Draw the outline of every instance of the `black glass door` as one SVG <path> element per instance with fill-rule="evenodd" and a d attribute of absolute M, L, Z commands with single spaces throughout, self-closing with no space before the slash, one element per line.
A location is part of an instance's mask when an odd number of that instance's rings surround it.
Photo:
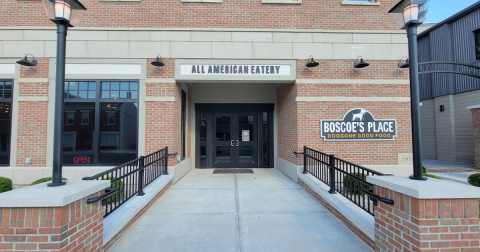
<path fill-rule="evenodd" d="M 214 168 L 254 168 L 258 167 L 258 137 L 257 130 L 258 126 L 257 117 L 258 112 L 214 112 L 212 115 L 213 122 L 212 133 L 214 145 L 212 149 Z"/>
<path fill-rule="evenodd" d="M 212 115 L 213 122 L 212 125 L 212 136 L 214 139 L 210 142 L 214 143 L 212 156 L 215 169 L 216 168 L 234 168 L 234 154 L 235 140 L 232 138 L 235 136 L 234 131 L 234 117 L 233 113 L 225 113 L 217 112 Z"/>
<path fill-rule="evenodd" d="M 235 145 L 235 162 L 234 167 L 239 168 L 254 168 L 258 167 L 258 135 L 257 131 L 258 127 L 257 123 L 257 112 L 236 112 L 234 116 L 235 116 L 235 122 L 234 129 L 236 134 Z"/>
<path fill-rule="evenodd" d="M 274 166 L 273 157 L 273 112 L 274 108 L 273 104 L 195 104 L 196 114 L 196 155 L 195 166 L 199 168 L 270 168 Z"/>

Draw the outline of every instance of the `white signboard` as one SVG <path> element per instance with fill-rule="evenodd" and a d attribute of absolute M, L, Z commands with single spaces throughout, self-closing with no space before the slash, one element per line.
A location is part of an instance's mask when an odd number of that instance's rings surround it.
<path fill-rule="evenodd" d="M 231 75 L 256 76 L 261 75 L 272 76 L 287 76 L 291 74 L 291 65 L 283 65 L 263 64 L 259 65 L 241 64 L 222 65 L 210 64 L 211 65 L 203 64 L 180 64 L 180 71 L 182 75 L 199 75 L 203 76 L 208 75 Z"/>

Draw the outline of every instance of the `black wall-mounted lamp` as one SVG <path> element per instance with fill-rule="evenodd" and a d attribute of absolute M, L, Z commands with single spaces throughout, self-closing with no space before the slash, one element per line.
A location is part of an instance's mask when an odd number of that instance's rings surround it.
<path fill-rule="evenodd" d="M 22 60 L 20 60 L 16 61 L 16 63 L 21 65 L 28 66 L 36 66 L 37 62 L 32 54 L 27 53 Z M 28 54 L 29 55 L 34 59 L 31 61 L 30 62 L 27 58 Z"/>
<path fill-rule="evenodd" d="M 440 105 L 440 110 L 442 113 L 445 109 L 444 105 Z"/>
<path fill-rule="evenodd" d="M 354 67 L 357 68 L 363 68 L 369 66 L 369 63 L 364 62 L 363 58 L 360 56 L 359 56 L 354 63 Z M 358 58 L 360 58 L 360 62 L 358 62 Z"/>
<path fill-rule="evenodd" d="M 311 54 L 307 63 L 306 62 L 306 67 L 310 67 L 308 68 L 315 67 L 316 67 L 320 64 L 314 60 Z"/>
<path fill-rule="evenodd" d="M 407 56 L 403 56 L 400 60 L 399 64 L 398 62 L 398 67 L 401 68 L 408 68 L 409 66 L 409 60 Z M 404 58 L 406 59 L 405 62 L 402 62 L 403 57 Z"/>
<path fill-rule="evenodd" d="M 157 57 L 155 61 L 151 62 L 152 65 L 159 67 L 163 67 L 165 65 L 160 55 L 157 55 Z"/>

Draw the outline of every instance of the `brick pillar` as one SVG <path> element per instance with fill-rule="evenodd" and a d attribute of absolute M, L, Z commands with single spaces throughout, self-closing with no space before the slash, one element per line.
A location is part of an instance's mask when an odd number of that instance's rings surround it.
<path fill-rule="evenodd" d="M 480 106 L 474 106 L 474 108 L 471 108 L 472 118 L 472 129 L 474 144 L 474 164 L 476 169 L 480 168 Z"/>
<path fill-rule="evenodd" d="M 100 202 L 89 204 L 85 203 L 87 199 L 102 195 L 105 187 L 108 187 L 110 182 L 100 181 L 77 181 L 69 182 L 66 186 L 51 188 L 47 187 L 45 183 L 0 194 L 0 251 L 63 251 L 103 251 L 103 222 L 104 208 Z"/>
<path fill-rule="evenodd" d="M 431 252 L 452 251 L 461 251 L 480 252 L 479 241 L 480 237 L 479 226 L 479 205 L 480 189 L 465 185 L 433 179 L 426 181 L 417 181 L 404 177 L 389 176 L 381 178 L 368 177 L 368 181 L 374 184 L 374 193 L 382 197 L 394 200 L 394 205 L 389 205 L 379 202 L 378 206 L 374 207 L 375 215 L 375 248 L 377 252 L 402 251 L 427 251 Z"/>

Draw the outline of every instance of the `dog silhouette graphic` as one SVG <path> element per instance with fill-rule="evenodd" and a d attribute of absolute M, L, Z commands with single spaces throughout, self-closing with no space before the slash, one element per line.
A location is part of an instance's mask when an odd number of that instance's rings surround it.
<path fill-rule="evenodd" d="M 365 119 L 363 118 L 365 114 L 368 111 L 364 109 L 361 109 L 360 113 L 354 114 L 353 113 L 352 121 L 357 121 L 358 118 L 358 121 L 362 121 Z"/>

